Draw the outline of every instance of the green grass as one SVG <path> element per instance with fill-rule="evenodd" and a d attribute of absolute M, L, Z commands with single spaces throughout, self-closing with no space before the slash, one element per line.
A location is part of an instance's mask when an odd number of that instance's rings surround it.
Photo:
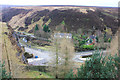
<path fill-rule="evenodd" d="M 103 12 L 102 11 L 103 14 L 109 16 L 117 19 L 117 17 L 113 15 Z"/>
<path fill-rule="evenodd" d="M 51 47 L 52 46 L 38 46 L 37 44 L 33 44 L 32 42 L 32 44 L 28 42 L 29 43 L 26 43 L 22 40 L 20 38 L 20 42 L 24 44 L 31 45 L 31 48 L 41 49 L 46 51 L 50 51 Z"/>
<path fill-rule="evenodd" d="M 49 51 L 50 50 L 50 46 L 43 46 L 45 47 L 39 46 L 32 46 L 32 48 L 43 49 L 41 50 Z"/>
<path fill-rule="evenodd" d="M 28 71 L 30 72 L 26 72 L 26 76 L 30 78 L 54 78 L 54 77 L 49 75 L 48 73 L 36 71 Z M 40 74 L 41 74 L 41 75 L 40 76 Z"/>

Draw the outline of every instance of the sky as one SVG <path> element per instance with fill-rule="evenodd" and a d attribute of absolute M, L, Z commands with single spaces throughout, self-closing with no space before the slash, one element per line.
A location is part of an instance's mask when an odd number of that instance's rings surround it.
<path fill-rule="evenodd" d="M 76 5 L 81 6 L 79 5 L 86 6 L 98 6 L 113 7 L 118 7 L 118 4 L 119 0 L 2 0 L 1 2 L 0 0 L 0 5 Z"/>

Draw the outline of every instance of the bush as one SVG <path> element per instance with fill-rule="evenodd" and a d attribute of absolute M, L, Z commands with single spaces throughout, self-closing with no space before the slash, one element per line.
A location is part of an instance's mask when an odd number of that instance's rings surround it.
<path fill-rule="evenodd" d="M 6 69 L 5 68 L 5 62 L 1 63 L 1 60 L 0 63 L 0 72 L 3 72 L 1 73 L 0 74 L 0 79 L 7 78 L 11 78 L 11 73 L 7 73 Z"/>
<path fill-rule="evenodd" d="M 109 38 L 108 40 L 109 44 L 111 42 L 111 38 Z"/>
<path fill-rule="evenodd" d="M 117 64 L 120 64 L 120 61 L 116 55 L 116 57 L 112 57 L 110 54 L 108 57 L 103 57 L 103 54 L 100 54 L 99 50 L 98 52 L 97 50 L 89 61 L 85 61 L 85 64 L 83 65 L 78 69 L 77 70 L 77 75 L 73 75 L 73 70 L 71 74 L 71 71 L 67 76 L 67 78 L 117 78 L 118 76 L 118 70 L 119 72 L 118 68 L 120 65 Z"/>
<path fill-rule="evenodd" d="M 93 50 L 94 49 L 94 45 L 83 45 L 82 48 L 84 49 Z"/>

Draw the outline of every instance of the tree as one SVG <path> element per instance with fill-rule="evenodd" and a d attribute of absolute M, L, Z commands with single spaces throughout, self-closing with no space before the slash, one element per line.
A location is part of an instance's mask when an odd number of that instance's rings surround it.
<path fill-rule="evenodd" d="M 96 42 L 99 42 L 98 36 L 96 36 Z"/>
<path fill-rule="evenodd" d="M 34 34 L 36 37 L 37 34 L 38 29 L 39 31 L 38 25 L 37 23 L 34 29 Z"/>
<path fill-rule="evenodd" d="M 84 62 L 86 63 L 83 65 L 78 69 L 77 70 L 77 75 L 73 75 L 73 73 L 68 74 L 67 78 L 68 77 L 75 78 L 116 78 L 120 75 L 117 75 L 118 71 L 119 71 L 118 68 L 118 64 L 120 64 L 120 61 L 117 56 L 113 57 L 111 55 L 103 57 L 103 54 L 99 54 L 102 52 L 96 51 L 92 57 L 88 62 L 88 60 Z"/>
<path fill-rule="evenodd" d="M 35 29 L 35 31 L 39 30 L 38 25 L 39 24 L 36 24 Z"/>
<path fill-rule="evenodd" d="M 64 19 L 61 23 L 61 24 L 65 25 Z"/>
<path fill-rule="evenodd" d="M 46 32 L 50 32 L 50 30 L 48 26 L 48 25 L 45 24 L 43 28 L 43 31 Z"/>
<path fill-rule="evenodd" d="M 5 78 L 11 78 L 11 74 L 9 72 L 8 74 L 5 68 L 5 62 L 1 63 L 1 60 L 0 62 L 0 72 L 3 72 L 1 73 L 0 74 L 0 79 Z"/>
<path fill-rule="evenodd" d="M 63 38 L 59 41 L 61 41 L 60 44 L 60 50 L 61 64 L 61 69 L 60 67 L 61 73 L 60 75 L 63 79 L 67 73 L 72 69 L 73 69 L 74 65 L 73 56 L 74 58 L 74 47 L 72 41 L 66 38 Z"/>
<path fill-rule="evenodd" d="M 71 41 L 65 38 L 61 39 L 63 38 L 60 38 L 56 37 L 58 38 L 53 38 L 52 41 L 53 42 L 52 45 L 54 48 L 53 47 L 54 53 L 52 56 L 52 60 L 50 64 L 51 66 L 52 67 L 48 70 L 50 70 L 52 74 L 53 75 L 56 77 L 54 78 L 64 78 L 67 73 L 69 72 L 72 67 L 73 67 L 74 63 L 72 58 L 75 56 L 73 56 L 74 54 L 74 49 L 73 45 Z"/>
<path fill-rule="evenodd" d="M 90 39 L 90 43 L 94 42 L 92 41 L 94 40 Z"/>
<path fill-rule="evenodd" d="M 52 58 L 50 63 L 49 64 L 50 67 L 48 68 L 51 73 L 51 74 L 55 76 L 56 79 L 57 77 L 58 79 L 60 70 L 59 67 L 60 69 L 59 62 L 59 47 L 60 49 L 59 44 L 60 39 L 56 38 L 53 36 L 51 38 L 52 44 L 51 45 L 53 46 L 52 51 L 53 49 L 53 54 L 50 55 Z"/>

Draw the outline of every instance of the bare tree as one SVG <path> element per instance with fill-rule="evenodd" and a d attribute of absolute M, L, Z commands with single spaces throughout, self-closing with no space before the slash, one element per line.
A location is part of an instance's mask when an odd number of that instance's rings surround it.
<path fill-rule="evenodd" d="M 53 35 L 51 38 L 52 43 L 51 46 L 52 44 L 52 49 L 53 53 L 51 55 L 50 53 L 51 59 L 49 64 L 49 68 L 48 68 L 52 75 L 56 77 L 54 78 L 58 78 L 58 76 L 60 71 L 59 70 L 59 55 L 58 57 L 59 53 L 58 55 L 59 51 L 59 39 L 54 37 Z"/>
<path fill-rule="evenodd" d="M 71 40 L 66 38 L 62 38 L 60 44 L 60 50 L 61 64 L 61 69 L 60 67 L 61 71 L 61 77 L 65 77 L 65 76 L 70 70 L 71 69 L 73 68 L 74 64 L 73 60 L 74 54 L 74 48 L 73 44 Z"/>
<path fill-rule="evenodd" d="M 53 37 L 52 40 L 53 44 L 52 42 L 53 49 L 52 50 L 54 51 L 52 55 L 50 56 L 52 56 L 49 69 L 51 72 L 51 74 L 55 76 L 55 78 L 61 78 L 65 77 L 65 76 L 70 70 L 70 68 L 71 70 L 74 64 L 72 63 L 74 63 L 73 60 L 74 52 L 74 48 L 72 43 L 69 39 L 63 38 L 56 37 L 58 38 Z"/>

